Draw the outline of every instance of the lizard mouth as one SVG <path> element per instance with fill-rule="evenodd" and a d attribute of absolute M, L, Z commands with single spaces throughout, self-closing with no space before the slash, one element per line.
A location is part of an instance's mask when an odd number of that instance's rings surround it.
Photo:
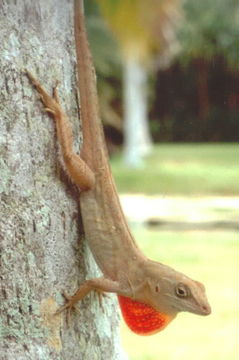
<path fill-rule="evenodd" d="M 193 308 L 193 306 L 183 311 L 186 311 L 196 314 L 204 316 L 210 315 L 211 313 L 211 308 L 209 304 L 206 304 L 202 305 L 197 305 L 196 309 L 194 306 Z"/>
<path fill-rule="evenodd" d="M 173 306 L 172 307 L 179 312 L 184 311 L 199 315 L 206 316 L 210 315 L 212 311 L 210 306 L 208 303 L 202 304 L 197 303 L 195 304 L 185 304 L 183 308 L 183 310 L 181 306 L 177 306 L 176 304 Z"/>

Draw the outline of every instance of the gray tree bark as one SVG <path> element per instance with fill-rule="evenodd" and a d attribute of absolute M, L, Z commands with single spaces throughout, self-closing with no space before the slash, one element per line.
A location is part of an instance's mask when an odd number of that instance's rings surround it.
<path fill-rule="evenodd" d="M 78 105 L 74 71 L 75 65 L 75 57 L 73 27 L 73 0 L 1 0 L 0 5 L 0 199 L 0 249 L 1 259 L 0 276 L 1 282 L 0 356 L 2 360 L 40 359 L 44 360 L 65 359 L 123 359 L 119 343 L 118 330 L 118 315 L 113 294 L 104 301 L 104 313 L 100 307 L 97 297 L 91 294 L 79 305 L 80 314 L 73 314 L 70 326 L 66 326 L 65 315 L 52 316 L 56 308 L 64 302 L 62 291 L 72 295 L 85 278 L 97 276 L 98 270 L 84 240 L 80 236 L 82 229 L 80 222 L 77 191 L 64 174 L 59 165 L 53 119 L 46 115 L 36 93 L 22 71 L 24 67 L 33 72 L 50 91 L 56 80 L 60 81 L 59 91 L 63 106 L 72 120 L 76 141 L 76 149 L 80 148 L 79 139 Z"/>

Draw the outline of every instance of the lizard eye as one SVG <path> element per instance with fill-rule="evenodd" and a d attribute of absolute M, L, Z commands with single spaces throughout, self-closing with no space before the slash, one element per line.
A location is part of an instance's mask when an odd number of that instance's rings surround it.
<path fill-rule="evenodd" d="M 190 295 L 190 291 L 188 287 L 185 285 L 181 283 L 180 283 L 176 286 L 175 291 L 176 295 L 181 298 L 184 298 L 189 296 Z"/>

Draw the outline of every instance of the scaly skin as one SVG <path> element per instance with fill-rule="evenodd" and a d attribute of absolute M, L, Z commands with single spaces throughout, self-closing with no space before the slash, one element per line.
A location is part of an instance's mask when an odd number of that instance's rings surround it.
<path fill-rule="evenodd" d="M 102 278 L 97 278 L 85 281 L 75 294 L 67 300 L 66 304 L 57 311 L 60 312 L 66 309 L 70 310 L 76 303 L 93 290 L 117 293 L 124 318 L 131 329 L 138 334 L 145 335 L 154 333 L 161 330 L 181 311 L 187 311 L 202 315 L 208 315 L 211 311 L 210 306 L 207 300 L 204 287 L 201 283 L 197 282 L 165 265 L 148 259 L 139 249 L 131 234 L 121 208 L 114 182 L 109 165 L 107 152 L 101 122 L 99 117 L 95 75 L 85 29 L 84 18 L 80 1 L 75 0 L 75 32 L 79 90 L 80 88 L 81 112 L 83 135 L 83 145 L 80 156 L 74 153 L 72 149 L 72 132 L 69 120 L 62 109 L 55 88 L 53 97 L 49 96 L 37 80 L 27 71 L 28 76 L 39 93 L 47 111 L 54 117 L 57 130 L 57 135 L 67 173 L 80 189 L 80 204 L 85 234 L 94 257 L 103 274 Z"/>

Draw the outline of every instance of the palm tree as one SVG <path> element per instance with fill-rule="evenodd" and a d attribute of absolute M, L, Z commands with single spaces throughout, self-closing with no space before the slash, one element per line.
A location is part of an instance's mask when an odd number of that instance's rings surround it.
<path fill-rule="evenodd" d="M 117 39 L 123 56 L 123 86 L 124 108 L 124 159 L 127 164 L 133 166 L 141 166 L 143 157 L 150 152 L 152 145 L 151 135 L 149 129 L 147 105 L 147 74 L 150 63 L 152 64 L 152 55 L 158 53 L 160 61 L 169 59 L 172 54 L 175 50 L 175 34 L 174 29 L 179 17 L 179 0 L 98 0 L 98 2 L 103 14 L 107 20 Z"/>

